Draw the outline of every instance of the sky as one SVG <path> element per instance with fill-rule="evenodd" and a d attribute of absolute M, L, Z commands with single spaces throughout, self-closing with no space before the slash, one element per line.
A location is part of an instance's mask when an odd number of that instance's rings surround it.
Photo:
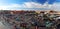
<path fill-rule="evenodd" d="M 0 0 L 0 10 L 59 10 L 60 8 L 60 0 Z"/>

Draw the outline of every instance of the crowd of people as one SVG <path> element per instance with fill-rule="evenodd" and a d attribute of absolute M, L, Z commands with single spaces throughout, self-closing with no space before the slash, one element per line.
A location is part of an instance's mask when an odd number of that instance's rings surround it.
<path fill-rule="evenodd" d="M 12 26 L 13 29 L 60 29 L 60 16 L 58 16 L 54 14 L 50 15 L 52 14 L 46 13 L 42 11 L 39 13 L 34 12 L 36 11 L 4 11 L 2 12 L 1 13 L 1 18 L 0 19 L 4 21 L 3 24 L 5 23 L 9 25 L 7 26 Z M 50 12 L 52 12 L 51 10 Z M 14 13 L 13 14 L 13 12 L 14 12 Z"/>

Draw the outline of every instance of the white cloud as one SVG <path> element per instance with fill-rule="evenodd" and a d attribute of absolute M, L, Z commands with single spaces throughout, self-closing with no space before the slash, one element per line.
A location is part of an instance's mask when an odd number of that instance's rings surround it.
<path fill-rule="evenodd" d="M 23 5 L 27 8 L 40 8 L 41 6 L 41 4 L 33 2 L 25 2 Z"/>
<path fill-rule="evenodd" d="M 60 11 L 60 3 L 54 3 L 51 8 L 52 9 L 59 11 Z"/>
<path fill-rule="evenodd" d="M 60 4 L 54 3 L 56 4 L 51 5 L 47 3 L 47 2 L 43 5 L 39 3 L 31 2 L 26 2 L 22 4 L 16 4 L 4 5 L 0 5 L 0 9 L 9 10 L 19 10 L 20 9 L 21 11 L 21 8 L 44 8 L 49 9 L 47 8 L 51 9 L 53 9 L 56 8 L 54 9 L 58 8 L 56 9 L 60 8 Z"/>
<path fill-rule="evenodd" d="M 7 10 L 13 9 L 16 8 L 20 7 L 18 8 L 22 7 L 18 4 L 13 4 L 9 5 L 2 5 L 1 4 L 0 9 Z"/>
<path fill-rule="evenodd" d="M 28 8 L 44 8 L 52 6 L 47 3 L 47 2 L 43 5 L 39 3 L 31 2 L 28 2 L 24 3 L 24 6 Z"/>

